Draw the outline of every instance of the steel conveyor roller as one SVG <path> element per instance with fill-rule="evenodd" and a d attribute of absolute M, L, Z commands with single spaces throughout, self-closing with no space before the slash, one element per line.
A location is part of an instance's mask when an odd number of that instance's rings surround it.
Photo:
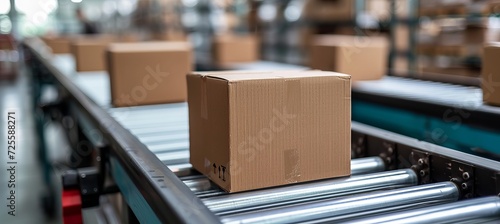
<path fill-rule="evenodd" d="M 472 199 L 446 204 L 433 206 L 429 207 L 383 215 L 375 216 L 367 218 L 350 221 L 347 223 L 368 224 L 383 223 L 390 224 L 413 223 L 482 223 L 484 222 L 497 223 L 500 216 L 500 197 L 494 196 Z"/>
<path fill-rule="evenodd" d="M 329 221 L 333 221 L 333 217 L 341 217 L 350 214 L 355 214 L 361 212 L 376 211 L 379 209 L 397 209 L 421 203 L 441 203 L 454 201 L 458 200 L 460 194 L 456 185 L 451 182 L 438 183 L 393 190 L 384 191 L 379 193 L 375 193 L 359 195 L 338 199 L 329 199 L 317 202 L 308 203 L 265 210 L 227 216 L 222 218 L 222 223 L 294 223 L 327 218 L 332 217 Z"/>
<path fill-rule="evenodd" d="M 280 187 L 226 195 L 204 199 L 202 201 L 208 208 L 219 215 L 228 214 L 249 210 L 259 209 L 308 201 L 354 194 L 371 191 L 400 187 L 412 186 L 418 184 L 418 178 L 414 171 L 410 169 L 404 169 L 402 170 L 390 171 L 356 176 L 347 178 L 340 178 Z"/>
<path fill-rule="evenodd" d="M 368 173 L 373 173 L 385 170 L 385 165 L 380 157 L 366 157 L 368 158 L 353 159 L 351 162 L 351 174 L 356 175 Z M 218 191 L 222 191 L 218 187 L 211 183 L 209 179 L 201 175 L 197 175 L 196 178 L 190 178 L 184 182 L 193 192 L 197 193 L 214 190 Z M 190 164 L 187 164 L 182 167 L 190 167 Z M 177 172 L 173 170 L 174 174 Z M 190 173 L 195 172 L 194 170 Z M 182 172 L 187 172 L 186 170 Z"/>

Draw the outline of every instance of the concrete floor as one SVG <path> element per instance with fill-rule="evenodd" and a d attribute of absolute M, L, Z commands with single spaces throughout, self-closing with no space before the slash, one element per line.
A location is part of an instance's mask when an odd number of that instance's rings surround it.
<path fill-rule="evenodd" d="M 26 75 L 22 74 L 16 81 L 8 81 L 0 80 L 0 147 L 1 149 L 0 154 L 0 223 L 7 223 L 11 224 L 22 223 L 61 223 L 60 215 L 56 215 L 56 217 L 51 219 L 47 218 L 44 214 L 41 199 L 46 191 L 46 187 L 42 178 L 42 170 L 38 158 L 38 154 L 36 148 L 34 119 L 30 95 L 30 89 Z M 16 217 L 7 214 L 8 210 L 6 206 L 8 194 L 7 183 L 9 176 L 7 172 L 7 144 L 6 140 L 7 120 L 7 112 L 15 110 L 16 118 L 17 137 L 16 146 L 16 159 L 17 163 L 16 172 Z"/>

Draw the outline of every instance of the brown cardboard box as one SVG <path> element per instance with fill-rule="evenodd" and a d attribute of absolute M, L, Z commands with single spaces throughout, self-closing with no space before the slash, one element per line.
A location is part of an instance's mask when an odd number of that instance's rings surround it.
<path fill-rule="evenodd" d="M 305 15 L 303 16 L 307 19 L 321 21 L 347 21 L 353 19 L 353 12 L 354 4 L 352 0 L 331 0 L 327 1 L 321 0 L 307 0 L 305 4 L 304 8 Z"/>
<path fill-rule="evenodd" d="M 483 63 L 481 72 L 482 76 L 482 80 L 481 84 L 483 92 L 483 100 L 485 103 L 500 106 L 500 71 L 498 61 L 499 56 L 500 58 L 500 43 L 490 43 L 484 47 L 483 54 L 482 63 Z"/>
<path fill-rule="evenodd" d="M 404 25 L 396 25 L 394 29 L 395 39 L 395 46 L 397 50 L 401 52 L 409 50 L 410 31 L 408 26 Z"/>
<path fill-rule="evenodd" d="M 139 34 L 137 33 L 122 33 L 124 34 L 120 34 L 116 35 L 116 41 L 123 42 L 137 42 L 141 41 L 141 38 Z"/>
<path fill-rule="evenodd" d="M 227 192 L 236 192 L 309 181 L 350 175 L 350 107 L 351 103 L 350 76 L 338 73 L 317 71 L 245 72 L 233 72 L 194 73 L 187 76 L 190 131 L 190 163 Z"/>
<path fill-rule="evenodd" d="M 52 53 L 55 54 L 67 54 L 71 53 L 70 47 L 71 39 L 74 37 L 66 36 L 68 37 L 60 36 L 45 36 L 40 38 L 45 42 L 45 44 L 48 46 L 52 49 Z"/>
<path fill-rule="evenodd" d="M 333 71 L 352 75 L 352 81 L 369 80 L 381 79 L 387 72 L 389 46 L 387 38 L 382 36 L 378 37 L 361 37 L 337 35 L 319 35 L 314 38 L 310 54 L 310 68 L 328 71 Z"/>
<path fill-rule="evenodd" d="M 226 34 L 224 35 L 219 35 L 215 36 L 212 48 L 213 50 L 213 57 L 215 64 L 221 65 L 225 65 L 233 63 L 251 62 L 255 61 L 259 59 L 259 45 L 256 37 L 251 35 L 234 35 Z"/>
<path fill-rule="evenodd" d="M 192 46 L 187 42 L 144 42 L 140 43 L 114 43 L 110 45 L 107 54 L 107 66 L 110 79 L 112 103 L 116 107 L 163 103 L 180 102 L 185 101 L 187 97 L 186 74 L 192 70 Z"/>
<path fill-rule="evenodd" d="M 178 31 L 170 30 L 168 31 L 159 33 L 155 33 L 151 36 L 154 40 L 167 41 L 188 41 L 187 37 L 182 31 Z"/>
<path fill-rule="evenodd" d="M 81 38 L 76 40 L 71 43 L 71 50 L 75 60 L 76 67 L 76 71 L 80 72 L 87 71 L 98 71 L 106 69 L 105 64 L 104 53 L 108 46 L 112 41 L 107 38 Z"/>

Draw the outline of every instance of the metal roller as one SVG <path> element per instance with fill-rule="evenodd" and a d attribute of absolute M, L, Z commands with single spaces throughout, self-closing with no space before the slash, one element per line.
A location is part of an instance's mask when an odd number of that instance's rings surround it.
<path fill-rule="evenodd" d="M 292 204 L 298 201 L 302 202 L 335 197 L 398 187 L 404 187 L 418 185 L 418 178 L 414 171 L 410 169 L 403 169 L 401 170 L 389 171 L 363 175 L 325 180 L 293 185 L 246 192 L 224 195 L 208 198 L 202 200 L 209 209 L 218 214 L 228 214 L 236 212 L 240 212 L 258 208 L 260 209 L 280 205 Z"/>
<path fill-rule="evenodd" d="M 352 159 L 351 162 L 351 174 L 354 175 L 370 173 L 385 171 L 386 167 L 385 163 L 384 162 L 381 157 L 375 156 L 377 157 L 371 157 Z"/>
<path fill-rule="evenodd" d="M 376 223 L 398 224 L 405 223 L 456 223 L 460 222 L 469 223 L 479 223 L 485 221 L 500 220 L 500 198 L 496 196 L 491 196 L 482 198 L 472 199 L 451 203 L 423 208 L 412 210 L 393 213 L 350 221 L 347 223 L 361 223 L 365 224 Z"/>
<path fill-rule="evenodd" d="M 383 171 L 386 169 L 384 161 L 379 157 L 367 157 L 365 158 L 359 158 L 351 160 L 351 174 L 354 175 L 370 173 L 378 172 Z M 180 177 L 187 176 L 183 173 L 189 173 L 190 174 L 197 173 L 189 162 L 184 164 L 168 165 L 170 170 Z M 169 163 L 169 160 L 165 160 L 164 163 Z"/>
<path fill-rule="evenodd" d="M 356 159 L 351 160 L 351 174 L 356 175 L 368 173 L 373 173 L 385 170 L 385 164 L 380 157 L 369 157 Z M 220 190 L 217 186 L 208 184 L 211 182 L 206 178 L 197 178 L 189 182 L 189 186 L 192 191 L 196 193 L 213 190 Z M 184 164 L 182 172 L 189 172 L 185 170 L 188 166 L 191 167 L 191 164 Z M 182 174 L 177 173 L 182 171 L 178 170 L 174 170 L 170 169 L 178 176 L 181 177 Z M 215 194 L 210 194 L 213 195 Z"/>
<path fill-rule="evenodd" d="M 454 201 L 458 200 L 460 195 L 459 190 L 455 184 L 451 182 L 438 183 L 411 187 L 399 189 L 383 191 L 384 192 L 359 195 L 337 199 L 330 199 L 317 202 L 281 207 L 226 216 L 221 219 L 223 223 L 294 223 L 320 219 L 331 217 L 344 216 L 348 214 L 365 213 L 379 209 L 391 210 L 389 209 L 401 209 L 402 206 L 407 207 L 413 204 L 431 203 L 441 203 Z M 419 220 L 420 223 L 434 223 L 432 222 L 423 222 Z"/>

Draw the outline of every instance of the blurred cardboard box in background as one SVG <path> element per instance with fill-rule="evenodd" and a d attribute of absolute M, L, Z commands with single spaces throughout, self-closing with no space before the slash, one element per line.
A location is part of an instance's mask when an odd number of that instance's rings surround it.
<path fill-rule="evenodd" d="M 319 35 L 314 38 L 310 53 L 309 63 L 311 68 L 327 71 L 333 71 L 351 75 L 353 81 L 368 80 L 373 80 L 382 78 L 387 72 L 389 45 L 387 38 L 382 36 L 376 37 L 344 36 L 346 35 Z"/>
<path fill-rule="evenodd" d="M 187 96 L 186 75 L 192 70 L 193 62 L 193 57 L 192 46 L 187 42 L 169 42 L 158 41 L 154 42 L 130 43 L 116 43 L 110 44 L 106 55 L 107 63 L 107 68 L 110 78 L 112 104 L 117 107 L 179 102 L 186 101 Z"/>
<path fill-rule="evenodd" d="M 260 56 L 260 46 L 256 36 L 249 35 L 223 34 L 214 36 L 212 48 L 212 53 L 215 64 L 220 65 L 227 65 L 232 63 L 236 63 L 251 62 L 259 60 Z"/>

